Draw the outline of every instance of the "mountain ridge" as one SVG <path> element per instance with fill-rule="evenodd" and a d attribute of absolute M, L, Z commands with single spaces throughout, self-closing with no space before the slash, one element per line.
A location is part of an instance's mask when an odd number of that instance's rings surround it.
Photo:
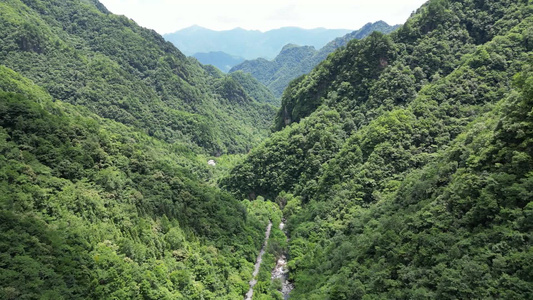
<path fill-rule="evenodd" d="M 227 76 L 184 55 L 154 31 L 142 28 L 127 18 L 110 14 L 98 0 L 7 0 L 0 3 L 0 299 L 235 299 L 244 297 L 264 235 L 263 229 L 271 220 L 277 226 L 281 219 L 279 208 L 274 204 L 261 201 L 241 202 L 215 185 L 216 178 L 231 161 L 223 154 L 245 152 L 266 135 L 274 109 L 268 102 L 276 99 L 252 77 L 239 74 Z M 216 168 L 207 163 L 215 158 L 218 162 Z"/>
<path fill-rule="evenodd" d="M 345 45 L 352 39 L 361 39 L 376 31 L 386 33 L 390 33 L 397 29 L 399 25 L 390 26 L 385 21 L 379 21 L 372 23 L 368 23 L 358 30 L 349 33 L 341 37 L 336 38 L 317 50 L 312 46 L 298 46 L 302 49 L 292 49 L 292 53 L 286 51 L 288 46 L 290 48 L 295 48 L 296 44 L 286 44 L 274 59 L 270 61 L 263 59 L 247 60 L 231 68 L 229 72 L 242 71 L 250 74 L 270 89 L 276 97 L 280 97 L 291 81 L 301 75 L 309 73 L 313 68 L 326 58 L 332 52 L 336 49 Z"/>
<path fill-rule="evenodd" d="M 327 29 L 323 28 L 307 29 L 296 27 L 283 27 L 263 32 L 255 30 L 236 29 L 217 31 L 200 27 L 185 29 L 169 34 L 164 35 L 165 39 L 173 43 L 187 55 L 192 55 L 199 52 L 221 51 L 233 55 L 242 57 L 246 59 L 254 59 L 260 57 L 273 58 L 286 43 L 294 43 L 306 45 L 312 45 L 319 48 L 335 38 L 352 31 L 344 29 Z"/>
<path fill-rule="evenodd" d="M 231 68 L 236 65 L 244 61 L 244 58 L 236 56 L 231 55 L 221 51 L 213 51 L 206 53 L 202 52 L 194 53 L 192 57 L 196 58 L 199 62 L 205 65 L 212 65 L 216 67 L 225 73 L 228 73 Z"/>

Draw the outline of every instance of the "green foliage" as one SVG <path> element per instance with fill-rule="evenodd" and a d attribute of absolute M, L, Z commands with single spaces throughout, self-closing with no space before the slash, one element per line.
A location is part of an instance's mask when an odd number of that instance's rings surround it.
<path fill-rule="evenodd" d="M 269 219 L 274 226 L 254 294 L 256 299 L 280 299 L 280 283 L 269 278 L 277 257 L 288 249 L 290 276 L 295 286 L 291 299 L 532 299 L 533 135 L 532 5 L 526 1 L 433 0 L 424 5 L 392 36 L 374 33 L 364 40 L 349 42 L 311 72 L 291 83 L 284 94 L 273 134 L 242 158 L 217 154 L 245 151 L 265 136 L 269 111 L 268 96 L 254 81 L 241 74 L 226 76 L 211 68 L 195 64 L 153 32 L 140 28 L 125 18 L 112 15 L 97 1 L 30 1 L 10 0 L 0 3 L 0 95 L 0 299 L 243 299 Z M 288 218 L 289 243 L 278 227 L 283 215 Z M 218 179 L 232 194 L 213 186 Z M 217 159 L 217 166 L 207 166 L 207 159 Z"/>
<path fill-rule="evenodd" d="M 508 30 L 520 23 L 529 13 L 527 9 L 521 9 L 525 4 L 508 1 L 493 3 L 486 5 L 478 1 L 464 0 L 466 1 L 432 1 L 425 5 L 399 29 L 391 34 L 391 40 L 387 41 L 388 46 L 374 53 L 366 49 L 379 46 L 377 37 L 374 33 L 373 42 L 366 39 L 361 42 L 354 41 L 330 55 L 326 61 L 318 66 L 309 74 L 288 86 L 290 90 L 282 98 L 282 106 L 275 120 L 275 129 L 278 130 L 309 115 L 324 102 L 347 111 L 353 111 L 351 118 L 362 123 L 366 121 L 359 114 L 372 118 L 380 112 L 378 106 L 387 101 L 406 102 L 414 99 L 414 93 L 430 81 L 448 75 L 459 65 L 465 54 L 474 52 L 477 46 L 487 42 L 498 35 L 506 35 Z M 377 94 L 367 95 L 385 89 L 396 95 Z M 479 23 L 482 18 L 484 24 L 496 24 L 479 26 L 474 24 Z M 402 76 L 391 77 L 390 71 L 394 74 L 402 73 Z M 374 101 L 367 102 L 369 95 Z M 378 82 L 374 81 L 379 74 Z"/>
<path fill-rule="evenodd" d="M 241 202 L 216 188 L 204 183 L 212 177 L 205 160 L 190 150 L 186 144 L 167 144 L 119 123 L 100 118 L 83 108 L 52 100 L 51 96 L 27 79 L 7 68 L 0 68 L 0 299 L 241 299 L 247 290 L 255 258 L 259 250 L 268 219 L 280 219 L 276 204 L 268 202 Z"/>
<path fill-rule="evenodd" d="M 236 191 L 239 197 L 255 198 L 256 195 L 264 195 L 270 198 L 275 198 L 279 192 L 293 188 L 299 181 L 308 178 L 313 178 L 327 159 L 332 158 L 336 151 L 341 147 L 344 133 L 340 127 L 336 125 L 341 117 L 336 111 L 321 111 L 306 123 L 296 124 L 289 130 L 276 133 L 269 139 L 249 153 L 245 162 L 236 166 L 229 175 L 221 180 L 221 184 L 231 190 Z"/>
<path fill-rule="evenodd" d="M 379 75 L 390 63 L 396 56 L 395 46 L 390 37 L 374 31 L 369 37 L 361 41 L 353 40 L 347 46 L 335 52 L 308 75 L 289 85 L 288 90 L 282 98 L 282 106 L 275 119 L 275 129 L 279 130 L 288 124 L 299 121 L 308 116 L 321 105 L 325 98 L 332 98 L 331 101 L 340 101 L 350 97 L 352 106 L 364 102 L 368 99 L 370 86 Z"/>
<path fill-rule="evenodd" d="M 290 234 L 289 253 L 290 276 L 296 286 L 290 298 L 304 299 L 529 299 L 533 295 L 531 269 L 531 193 L 532 155 L 531 104 L 531 48 L 529 42 L 533 21 L 531 4 L 526 1 L 508 1 L 489 3 L 477 1 L 437 1 L 426 3 L 396 32 L 389 37 L 375 33 L 364 40 L 352 42 L 335 52 L 309 74 L 293 81 L 285 91 L 275 125 L 278 131 L 248 154 L 221 183 L 236 195 L 267 195 L 284 205 Z"/>
<path fill-rule="evenodd" d="M 292 83 L 285 92 L 284 101 L 276 119 L 277 128 L 304 118 L 298 125 L 292 125 L 252 151 L 244 164 L 236 167 L 234 176 L 223 182 L 232 190 L 247 194 L 270 192 L 269 197 L 274 198 L 281 190 L 290 191 L 294 186 L 298 190 L 313 189 L 323 168 L 315 169 L 311 174 L 303 172 L 303 168 L 310 163 L 306 150 L 310 148 L 309 144 L 299 147 L 303 154 L 298 158 L 294 155 L 277 155 L 292 146 L 308 142 L 308 135 L 315 134 L 310 128 L 323 121 L 317 120 L 324 111 L 338 111 L 339 118 L 325 121 L 322 132 L 330 131 L 326 135 L 333 135 L 332 141 L 317 144 L 325 155 L 318 155 L 316 162 L 322 165 L 332 158 L 332 153 L 337 153 L 345 140 L 374 119 L 398 107 L 409 107 L 409 114 L 414 114 L 415 120 L 411 117 L 412 125 L 407 138 L 388 147 L 401 148 L 401 153 L 389 155 L 399 155 L 400 161 L 409 164 L 401 168 L 417 167 L 425 163 L 436 149 L 448 143 L 461 132 L 462 128 L 508 92 L 510 79 L 520 68 L 527 58 L 522 52 L 529 50 L 523 41 L 527 38 L 529 20 L 525 21 L 509 31 L 508 35 L 495 37 L 492 41 L 455 60 L 458 65 L 445 77 L 435 76 L 430 83 L 423 70 L 425 65 L 409 66 L 412 55 L 407 52 L 393 53 L 398 49 L 418 47 L 407 44 L 394 43 L 390 38 L 376 33 L 361 41 L 354 41 L 345 48 L 336 52 L 309 75 L 300 78 Z M 354 137 L 346 142 L 346 154 L 357 155 L 357 151 L 348 146 L 358 142 Z M 457 43 L 454 47 L 470 50 L 471 45 Z M 479 62 L 481 52 L 491 53 L 483 62 Z M 232 178 L 243 178 L 248 173 L 246 180 L 231 183 Z M 277 159 L 270 162 L 262 159 L 271 155 Z M 309 134 L 303 134 L 301 128 L 308 128 Z M 518 11 L 512 5 L 509 12 Z M 283 169 L 292 172 L 287 177 Z M 340 167 L 349 171 L 349 165 Z M 408 159 L 413 153 L 416 158 Z M 275 174 L 269 168 L 277 169 Z M 339 176 L 350 177 L 348 173 Z M 420 43 L 425 43 L 425 39 L 420 39 Z M 357 162 L 357 157 L 349 158 Z M 433 32 L 427 34 L 438 35 Z"/>
<path fill-rule="evenodd" d="M 379 204 L 366 208 L 351 201 L 345 201 L 341 211 L 329 209 L 314 201 L 307 206 L 302 216 L 323 220 L 309 228 L 309 223 L 300 223 L 293 230 L 291 248 L 293 275 L 297 288 L 295 298 L 309 298 L 313 295 L 334 299 L 345 297 L 349 299 L 364 298 L 428 298 L 451 299 L 459 298 L 510 299 L 527 299 L 531 294 L 531 234 L 528 208 L 531 204 L 530 186 L 531 169 L 533 165 L 531 146 L 531 103 L 527 88 L 518 83 L 516 92 L 512 92 L 489 113 L 477 119 L 429 164 L 422 168 L 407 173 L 394 190 L 376 187 L 374 193 L 381 191 Z M 532 81 L 531 71 L 527 70 L 517 77 L 517 82 Z M 336 207 L 336 199 L 328 199 L 329 205 Z M 331 222 L 331 217 L 339 223 L 337 229 Z M 315 252 L 302 251 L 302 246 Z M 315 228 L 322 228 L 318 237 Z M 352 281 L 353 285 L 341 285 Z"/>
<path fill-rule="evenodd" d="M 229 72 L 236 72 L 241 71 L 250 74 L 270 89 L 275 96 L 279 98 L 292 80 L 304 74 L 308 73 L 331 53 L 336 49 L 345 45 L 352 39 L 362 39 L 369 35 L 375 31 L 385 33 L 389 33 L 395 30 L 399 26 L 390 26 L 383 21 L 379 21 L 374 23 L 368 23 L 360 29 L 347 34 L 345 36 L 337 38 L 318 50 L 311 46 L 299 46 L 292 44 L 285 45 L 277 56 L 271 61 L 261 58 L 246 61 L 233 67 Z"/>
<path fill-rule="evenodd" d="M 281 211 L 275 203 L 271 202 L 270 203 L 274 209 L 272 216 L 272 225 L 271 232 L 263 259 L 257 277 L 256 276 L 257 282 L 254 289 L 253 299 L 273 299 L 280 300 L 284 298 L 281 292 L 281 282 L 279 280 L 271 280 L 272 271 L 276 266 L 278 258 L 283 254 L 287 252 L 287 237 L 279 227 L 282 217 Z"/>
<path fill-rule="evenodd" d="M 247 92 L 252 98 L 261 103 L 267 103 L 278 107 L 280 103 L 278 99 L 274 96 L 270 90 L 260 83 L 254 77 L 249 74 L 242 72 L 232 72 L 229 76 L 239 83 Z"/>
<path fill-rule="evenodd" d="M 55 98 L 73 104 L 85 106 L 98 115 L 135 127 L 156 138 L 170 142 L 186 142 L 198 152 L 200 148 L 208 154 L 245 152 L 267 135 L 274 109 L 262 103 L 267 99 L 253 97 L 269 97 L 257 93 L 259 83 L 250 81 L 244 90 L 238 83 L 227 88 L 241 90 L 237 93 L 220 92 L 219 86 L 226 84 L 231 78 L 214 76 L 201 67 L 197 62 L 188 59 L 178 50 L 153 31 L 142 28 L 127 18 L 110 14 L 96 1 L 31 1 L 11 0 L 0 4 L 0 44 L 0 59 L 4 65 L 18 72 L 43 87 Z"/>

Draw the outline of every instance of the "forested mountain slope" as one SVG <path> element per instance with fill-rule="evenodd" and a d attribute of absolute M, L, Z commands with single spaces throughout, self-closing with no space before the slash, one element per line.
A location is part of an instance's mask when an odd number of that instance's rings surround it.
<path fill-rule="evenodd" d="M 394 26 L 390 26 L 382 20 L 374 23 L 368 23 L 360 29 L 347 34 L 342 37 L 337 38 L 327 44 L 323 47 L 317 50 L 312 46 L 300 46 L 293 44 L 289 44 L 285 45 L 277 56 L 272 61 L 262 58 L 245 61 L 231 68 L 230 72 L 242 71 L 251 75 L 269 88 L 273 92 L 276 97 L 280 97 L 290 81 L 301 75 L 309 73 L 310 71 L 336 49 L 345 45 L 352 39 L 361 39 L 376 31 L 384 33 L 389 33 L 398 28 L 398 25 Z"/>
<path fill-rule="evenodd" d="M 242 299 L 249 287 L 254 262 L 264 237 L 264 230 L 269 221 L 278 222 L 281 217 L 277 204 L 261 201 L 240 201 L 213 185 L 215 169 L 207 164 L 209 154 L 245 151 L 265 136 L 275 109 L 267 103 L 273 99 L 252 77 L 226 76 L 219 71 L 189 59 L 155 33 L 141 28 L 125 18 L 109 14 L 99 2 L 80 0 L 58 1 L 29 1 L 7 0 L 0 4 L 0 299 Z"/>
<path fill-rule="evenodd" d="M 370 22 L 366 24 L 358 30 L 356 30 L 341 37 L 335 39 L 327 44 L 319 50 L 320 55 L 321 59 L 317 61 L 317 64 L 322 61 L 326 59 L 328 55 L 337 49 L 348 44 L 351 40 L 355 39 L 360 40 L 370 35 L 375 31 L 383 33 L 388 34 L 398 29 L 401 25 L 390 25 L 385 22 L 381 20 L 373 23 Z"/>
<path fill-rule="evenodd" d="M 114 16 L 95 0 L 42 1 L 8 0 L 0 2 L 0 299 L 243 299 L 269 219 L 277 228 L 282 217 L 278 204 L 282 207 L 290 235 L 288 264 L 295 287 L 290 299 L 533 299 L 533 194 L 533 4 L 529 1 L 432 0 L 418 10 L 399 30 L 389 36 L 377 33 L 337 50 L 309 74 L 292 82 L 284 92 L 273 135 L 256 147 L 220 182 L 230 193 L 213 185 L 215 169 L 205 163 L 209 154 L 245 151 L 266 135 L 273 98 L 249 76 L 239 72 L 226 76 L 212 66 L 203 66 L 184 56 L 154 32 L 142 29 L 126 18 Z M 261 269 L 256 297 L 275 296 L 276 283 L 270 284 L 269 270 Z M 287 239 L 277 229 L 267 257 L 272 264 Z M 243 200 L 262 195 L 274 201 Z"/>
<path fill-rule="evenodd" d="M 199 146 L 209 153 L 226 153 L 245 152 L 267 134 L 273 110 L 270 106 L 255 100 L 238 84 L 229 77 L 213 77 L 194 60 L 190 60 L 155 32 L 140 27 L 127 18 L 110 14 L 99 2 L 84 0 L 58 1 L 9 0 L 0 2 L 0 60 L 2 64 L 20 73 L 46 89 L 54 98 L 85 106 L 98 115 L 141 129 L 150 135 L 171 142 L 186 140 L 194 147 Z"/>
<path fill-rule="evenodd" d="M 182 142 L 168 144 L 117 122 L 98 117 L 84 107 L 74 106 L 52 98 L 46 91 L 10 69 L 0 65 L 0 299 L 240 299 L 247 292 L 255 258 L 264 237 L 263 231 L 269 220 L 280 219 L 278 205 L 261 201 L 239 202 L 229 194 L 207 184 L 210 174 L 206 164 Z"/>
<path fill-rule="evenodd" d="M 280 99 L 276 98 L 268 88 L 262 84 L 259 83 L 254 77 L 249 74 L 242 72 L 234 72 L 228 75 L 230 77 L 241 85 L 251 97 L 263 103 L 268 103 L 278 108 L 280 104 Z"/>
<path fill-rule="evenodd" d="M 397 31 L 390 36 L 374 33 L 364 40 L 351 42 L 331 55 L 308 75 L 293 81 L 284 93 L 276 121 L 277 133 L 257 147 L 221 183 L 231 191 L 244 197 L 263 195 L 283 205 L 291 236 L 289 265 L 295 288 L 290 297 L 296 299 L 528 299 L 533 297 L 531 187 L 533 166 L 532 95 L 533 6 L 527 1 L 432 0 L 423 6 Z"/>

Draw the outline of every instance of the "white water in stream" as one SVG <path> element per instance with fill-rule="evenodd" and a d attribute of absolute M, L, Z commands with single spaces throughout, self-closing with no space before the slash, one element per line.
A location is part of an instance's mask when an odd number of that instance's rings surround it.
<path fill-rule="evenodd" d="M 272 271 L 271 280 L 280 279 L 282 284 L 282 293 L 285 300 L 289 299 L 289 294 L 294 287 L 288 279 L 287 257 L 283 253 L 278 259 L 275 267 Z M 262 262 L 262 257 L 265 252 L 268 242 L 271 230 L 272 224 L 270 220 L 266 229 L 264 242 L 256 261 L 253 273 L 252 278 L 249 283 L 250 288 L 245 297 L 245 300 L 252 300 L 253 294 L 253 289 L 257 282 L 256 278 L 259 272 L 260 267 Z M 285 225 L 284 220 L 279 224 L 279 229 L 283 231 Z"/>
<path fill-rule="evenodd" d="M 285 254 L 283 254 L 278 258 L 276 266 L 272 272 L 271 280 L 280 279 L 282 284 L 282 293 L 285 300 L 289 299 L 289 294 L 294 287 L 288 279 L 289 275 L 289 271 L 287 265 L 287 258 Z M 283 231 L 285 224 L 282 220 L 278 228 Z"/>
<path fill-rule="evenodd" d="M 254 269 L 252 278 L 249 283 L 250 287 L 250 288 L 246 295 L 245 300 L 251 300 L 253 295 L 253 289 L 256 283 L 257 283 L 256 276 L 258 275 L 260 266 L 262 261 L 262 257 L 265 252 L 265 251 L 271 231 L 272 223 L 270 220 L 269 223 L 266 229 L 265 239 L 262 247 L 256 261 Z"/>

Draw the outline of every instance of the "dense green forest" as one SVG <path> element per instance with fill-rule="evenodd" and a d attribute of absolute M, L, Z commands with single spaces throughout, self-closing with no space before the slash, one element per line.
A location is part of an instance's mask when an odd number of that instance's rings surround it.
<path fill-rule="evenodd" d="M 268 91 L 250 76 L 238 75 L 226 76 L 217 70 L 188 59 L 154 32 L 141 28 L 128 19 L 110 14 L 98 1 L 24 1 L 12 0 L 0 2 L 0 299 L 241 299 L 246 292 L 268 220 L 281 219 L 278 204 L 262 201 L 241 201 L 212 184 L 238 157 L 215 157 L 211 155 L 246 151 L 266 135 L 275 111 L 269 103 L 277 101 Z M 220 163 L 214 168 L 206 163 L 213 157 Z"/>
<path fill-rule="evenodd" d="M 140 27 L 126 17 L 110 14 L 98 1 L 20 0 L 9 0 L 0 2 L 0 60 L 2 64 L 20 73 L 46 89 L 54 98 L 87 107 L 96 114 L 140 129 L 151 136 L 170 142 L 188 140 L 192 147 L 200 148 L 207 153 L 240 153 L 245 152 L 267 135 L 275 109 L 270 106 L 251 97 L 250 93 L 261 88 L 258 82 L 247 84 L 247 91 L 230 77 L 214 76 L 194 60 L 189 59 L 155 32 Z"/>
<path fill-rule="evenodd" d="M 321 62 L 327 58 L 327 56 L 338 48 L 346 45 L 351 39 L 362 39 L 376 31 L 384 33 L 389 33 L 397 29 L 400 26 L 391 26 L 382 21 L 372 23 L 368 23 L 360 29 L 349 33 L 341 37 L 336 38 L 318 50 L 311 46 L 299 46 L 292 43 L 285 45 L 277 56 L 272 60 L 268 60 L 264 58 L 260 58 L 245 61 L 231 68 L 230 72 L 236 72 L 240 71 L 251 74 L 255 78 L 269 88 L 272 93 L 277 97 L 281 97 L 283 92 L 292 80 L 304 74 L 308 73 Z"/>
<path fill-rule="evenodd" d="M 156 33 L 138 26 L 131 20 L 111 14 L 96 0 L 5 0 L 0 5 L 0 299 L 244 299 L 269 221 L 274 224 L 254 289 L 254 299 L 283 299 L 280 281 L 270 279 L 278 256 L 288 254 L 293 299 L 533 299 L 533 5 L 530 0 L 430 0 L 414 13 L 404 25 L 390 35 L 376 32 L 339 48 L 313 70 L 291 82 L 278 104 L 272 94 L 250 75 L 239 71 L 228 75 L 190 59 Z M 285 219 L 289 240 L 278 226 Z M 216 159 L 215 167 L 206 161 Z"/>
<path fill-rule="evenodd" d="M 238 201 L 230 195 L 205 183 L 212 175 L 206 164 L 184 144 L 168 144 L 116 122 L 97 117 L 88 110 L 56 100 L 29 80 L 9 69 L 0 66 L 0 179 L 0 299 L 234 299 L 242 297 L 247 290 L 254 260 L 262 239 L 264 229 L 269 219 L 281 218 L 277 204 L 263 201 Z"/>
<path fill-rule="evenodd" d="M 335 52 L 309 74 L 296 79 L 284 92 L 281 107 L 275 121 L 276 133 L 256 148 L 220 183 L 238 196 L 252 198 L 261 195 L 282 204 L 290 235 L 289 265 L 295 289 L 291 294 L 292 299 L 529 299 L 533 297 L 532 207 L 533 145 L 533 69 L 533 4 L 529 1 L 431 0 L 420 8 L 400 29 L 389 36 L 375 33 L 360 41 L 355 40 Z"/>

